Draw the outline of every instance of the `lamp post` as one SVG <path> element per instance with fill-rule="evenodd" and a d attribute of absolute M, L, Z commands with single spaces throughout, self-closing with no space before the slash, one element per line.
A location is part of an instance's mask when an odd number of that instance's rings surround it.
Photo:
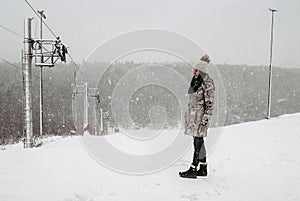
<path fill-rule="evenodd" d="M 274 13 L 278 11 L 275 9 L 273 9 L 269 8 L 269 10 L 272 14 L 271 29 L 271 33 L 270 50 L 270 56 L 269 73 L 269 82 L 268 99 L 268 110 L 267 119 L 270 119 L 271 107 L 271 95 L 272 79 L 272 57 L 273 41 L 273 35 L 274 19 Z"/>

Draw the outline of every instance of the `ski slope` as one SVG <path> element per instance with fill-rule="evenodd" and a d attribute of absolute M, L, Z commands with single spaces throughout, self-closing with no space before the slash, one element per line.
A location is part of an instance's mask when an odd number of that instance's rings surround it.
<path fill-rule="evenodd" d="M 79 137 L 54 137 L 46 139 L 43 146 L 31 149 L 23 149 L 21 144 L 7 146 L 0 149 L 0 201 L 85 201 L 98 200 L 115 201 L 126 200 L 130 201 L 135 200 L 151 201 L 156 200 L 188 201 L 205 200 L 235 200 L 246 201 L 261 200 L 284 201 L 300 200 L 300 193 L 298 189 L 300 185 L 300 113 L 280 116 L 269 120 L 263 120 L 228 126 L 224 128 L 221 138 L 213 152 L 209 156 L 209 177 L 192 180 L 180 178 L 178 172 L 186 169 L 192 156 L 192 149 L 180 160 L 172 166 L 162 171 L 152 174 L 140 176 L 121 174 L 104 167 L 94 160 L 83 147 Z M 118 136 L 105 136 L 112 141 L 117 140 Z"/>

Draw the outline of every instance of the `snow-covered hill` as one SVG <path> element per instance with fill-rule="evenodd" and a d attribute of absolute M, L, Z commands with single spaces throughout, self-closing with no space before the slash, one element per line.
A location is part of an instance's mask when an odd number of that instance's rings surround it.
<path fill-rule="evenodd" d="M 106 200 L 110 201 L 131 200 L 143 200 L 147 201 L 158 200 L 239 200 L 243 201 L 264 200 L 286 200 L 300 200 L 300 193 L 298 189 L 300 185 L 300 114 L 290 114 L 271 119 L 245 123 L 224 127 L 221 139 L 212 153 L 209 157 L 209 176 L 205 178 L 199 178 L 195 180 L 183 179 L 178 176 L 178 172 L 186 169 L 192 156 L 192 149 L 178 162 L 172 166 L 155 174 L 136 176 L 121 174 L 110 170 L 102 166 L 93 159 L 82 146 L 79 137 L 67 138 L 56 137 L 47 140 L 42 147 L 30 149 L 23 149 L 21 144 L 8 146 L 4 150 L 0 150 L 0 200 L 7 201 L 15 200 L 26 201 L 87 200 Z M 112 135 L 110 141 L 117 137 Z"/>

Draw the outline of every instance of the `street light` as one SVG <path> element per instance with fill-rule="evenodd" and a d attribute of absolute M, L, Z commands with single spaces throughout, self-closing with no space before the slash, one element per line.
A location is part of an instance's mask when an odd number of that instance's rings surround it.
<path fill-rule="evenodd" d="M 273 41 L 273 33 L 274 17 L 274 13 L 278 11 L 275 9 L 273 9 L 269 8 L 269 10 L 272 14 L 271 29 L 271 33 L 270 50 L 270 56 L 269 73 L 269 83 L 268 100 L 268 110 L 267 119 L 270 119 L 271 105 L 271 95 L 272 79 L 272 57 Z"/>

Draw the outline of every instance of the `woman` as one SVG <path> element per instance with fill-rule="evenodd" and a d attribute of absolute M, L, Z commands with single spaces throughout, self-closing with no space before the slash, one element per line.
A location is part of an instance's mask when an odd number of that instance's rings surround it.
<path fill-rule="evenodd" d="M 188 110 L 185 114 L 185 134 L 193 136 L 194 140 L 194 152 L 193 159 L 192 163 L 187 171 L 183 172 L 179 172 L 179 176 L 186 178 L 197 178 L 197 176 L 207 176 L 207 171 L 206 152 L 205 148 L 204 139 L 207 135 L 207 131 L 210 123 L 213 109 L 214 99 L 214 95 L 215 89 L 213 80 L 209 76 L 207 70 L 208 65 L 210 61 L 208 54 L 201 57 L 199 62 L 194 65 L 194 74 L 189 90 L 190 97 L 189 98 Z M 200 163 L 200 169 L 197 168 Z"/>

